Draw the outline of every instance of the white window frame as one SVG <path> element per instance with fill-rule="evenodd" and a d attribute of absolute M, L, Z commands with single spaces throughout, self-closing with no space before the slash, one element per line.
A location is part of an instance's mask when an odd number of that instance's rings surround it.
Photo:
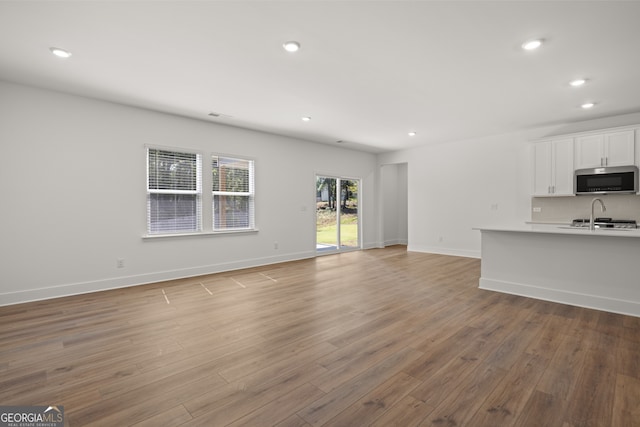
<path fill-rule="evenodd" d="M 210 152 L 206 152 L 185 148 L 154 145 L 144 145 L 145 157 L 145 169 L 146 209 L 145 232 L 142 237 L 146 239 L 174 237 L 231 234 L 238 233 L 258 232 L 255 217 L 255 159 L 244 156 L 232 155 Z M 149 156 L 150 150 L 158 150 L 170 152 L 195 154 L 197 159 L 198 174 L 196 191 L 149 189 Z M 152 232 L 150 225 L 150 194 L 197 194 L 197 230 L 193 231 L 187 230 L 178 230 L 167 232 Z M 212 191 L 212 165 L 214 157 L 232 159 L 250 163 L 249 178 L 249 191 L 229 192 Z M 214 209 L 214 198 L 215 194 L 249 197 L 249 220 L 246 227 L 219 228 L 215 230 Z M 206 187 L 210 191 L 203 191 Z"/>
<path fill-rule="evenodd" d="M 195 151 L 177 148 L 147 146 L 145 150 L 146 154 L 146 167 L 147 171 L 146 176 L 147 199 L 146 230 L 147 234 L 151 236 L 198 233 L 202 232 L 202 153 Z M 175 153 L 176 155 L 195 156 L 195 163 L 196 173 L 194 190 L 174 189 L 155 189 L 149 187 L 150 179 L 150 151 L 161 151 L 167 153 Z M 193 221 L 196 226 L 192 229 L 186 229 L 177 227 L 173 229 L 166 227 L 160 231 L 156 231 L 152 230 L 152 220 L 151 216 L 152 212 L 151 204 L 153 195 L 191 195 L 195 196 L 195 217 Z"/>
<path fill-rule="evenodd" d="M 213 178 L 212 181 L 212 227 L 214 232 L 227 232 L 253 230 L 255 229 L 255 161 L 249 158 L 237 156 L 232 156 L 214 153 L 210 157 L 210 164 L 213 171 L 213 162 L 215 158 L 219 164 L 225 161 L 229 163 L 237 162 L 238 163 L 247 163 L 248 179 L 246 191 L 226 191 L 219 188 L 217 189 L 213 188 Z M 246 213 L 246 226 L 240 223 L 236 226 L 234 226 L 235 219 L 231 219 L 232 225 L 230 226 L 215 225 L 220 222 L 216 217 L 216 211 L 215 207 L 216 201 L 216 197 L 226 197 L 224 196 L 247 198 L 247 212 L 239 212 L 243 217 Z M 244 222 L 241 218 L 239 221 Z"/>

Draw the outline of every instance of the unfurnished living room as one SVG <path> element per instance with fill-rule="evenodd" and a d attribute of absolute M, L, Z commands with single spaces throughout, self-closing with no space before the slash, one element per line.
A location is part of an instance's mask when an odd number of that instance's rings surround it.
<path fill-rule="evenodd" d="M 0 183 L 4 197 L 0 225 L 0 426 L 488 426 L 600 427 L 640 426 L 640 85 L 637 81 L 640 1 L 370 1 L 366 0 L 252 1 L 20 1 L 0 0 Z"/>

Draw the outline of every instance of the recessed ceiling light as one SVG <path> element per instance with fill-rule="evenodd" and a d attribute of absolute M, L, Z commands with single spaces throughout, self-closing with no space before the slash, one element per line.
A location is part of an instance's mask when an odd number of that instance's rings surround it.
<path fill-rule="evenodd" d="M 73 55 L 70 52 L 60 48 L 52 47 L 51 46 L 50 50 L 52 54 L 60 58 L 68 58 Z"/>
<path fill-rule="evenodd" d="M 414 131 L 412 131 L 407 134 L 410 136 L 414 136 L 418 134 Z"/>
<path fill-rule="evenodd" d="M 305 116 L 307 117 L 302 117 L 302 119 L 303 121 L 307 122 L 311 120 L 311 117 Z"/>
<path fill-rule="evenodd" d="M 534 50 L 538 48 L 542 45 L 543 41 L 542 39 L 537 39 L 533 40 L 530 40 L 522 44 L 522 48 L 525 50 Z"/>
<path fill-rule="evenodd" d="M 294 41 L 288 41 L 283 44 L 284 49 L 289 52 L 295 52 L 299 50 L 300 49 L 300 45 L 298 42 Z"/>
<path fill-rule="evenodd" d="M 595 105 L 596 104 L 592 102 L 588 102 L 581 105 L 581 108 L 586 109 L 590 109 L 594 107 Z"/>
<path fill-rule="evenodd" d="M 571 86 L 575 87 L 579 87 L 585 84 L 586 83 L 586 79 L 579 78 L 581 79 L 576 79 L 571 81 L 570 84 Z"/>

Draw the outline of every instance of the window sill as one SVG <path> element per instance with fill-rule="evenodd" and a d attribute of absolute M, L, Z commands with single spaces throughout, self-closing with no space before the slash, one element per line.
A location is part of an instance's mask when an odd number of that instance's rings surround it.
<path fill-rule="evenodd" d="M 184 233 L 157 234 L 146 234 L 142 236 L 142 240 L 148 240 L 169 238 L 180 237 L 197 237 L 223 235 L 239 234 L 256 233 L 260 230 L 256 228 L 251 229 L 241 229 L 235 230 L 215 231 Z"/>

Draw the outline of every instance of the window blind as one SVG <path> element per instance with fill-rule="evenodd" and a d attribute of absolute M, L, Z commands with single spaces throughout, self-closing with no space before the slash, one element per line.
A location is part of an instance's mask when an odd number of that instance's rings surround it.
<path fill-rule="evenodd" d="M 164 234 L 202 231 L 201 213 L 201 177 L 202 171 L 200 154 L 151 148 L 147 148 L 147 230 L 149 234 Z"/>
<path fill-rule="evenodd" d="M 254 161 L 245 159 L 218 156 L 214 155 L 211 162 L 212 174 L 213 220 L 213 231 L 240 229 L 252 229 L 255 225 L 254 200 Z"/>

